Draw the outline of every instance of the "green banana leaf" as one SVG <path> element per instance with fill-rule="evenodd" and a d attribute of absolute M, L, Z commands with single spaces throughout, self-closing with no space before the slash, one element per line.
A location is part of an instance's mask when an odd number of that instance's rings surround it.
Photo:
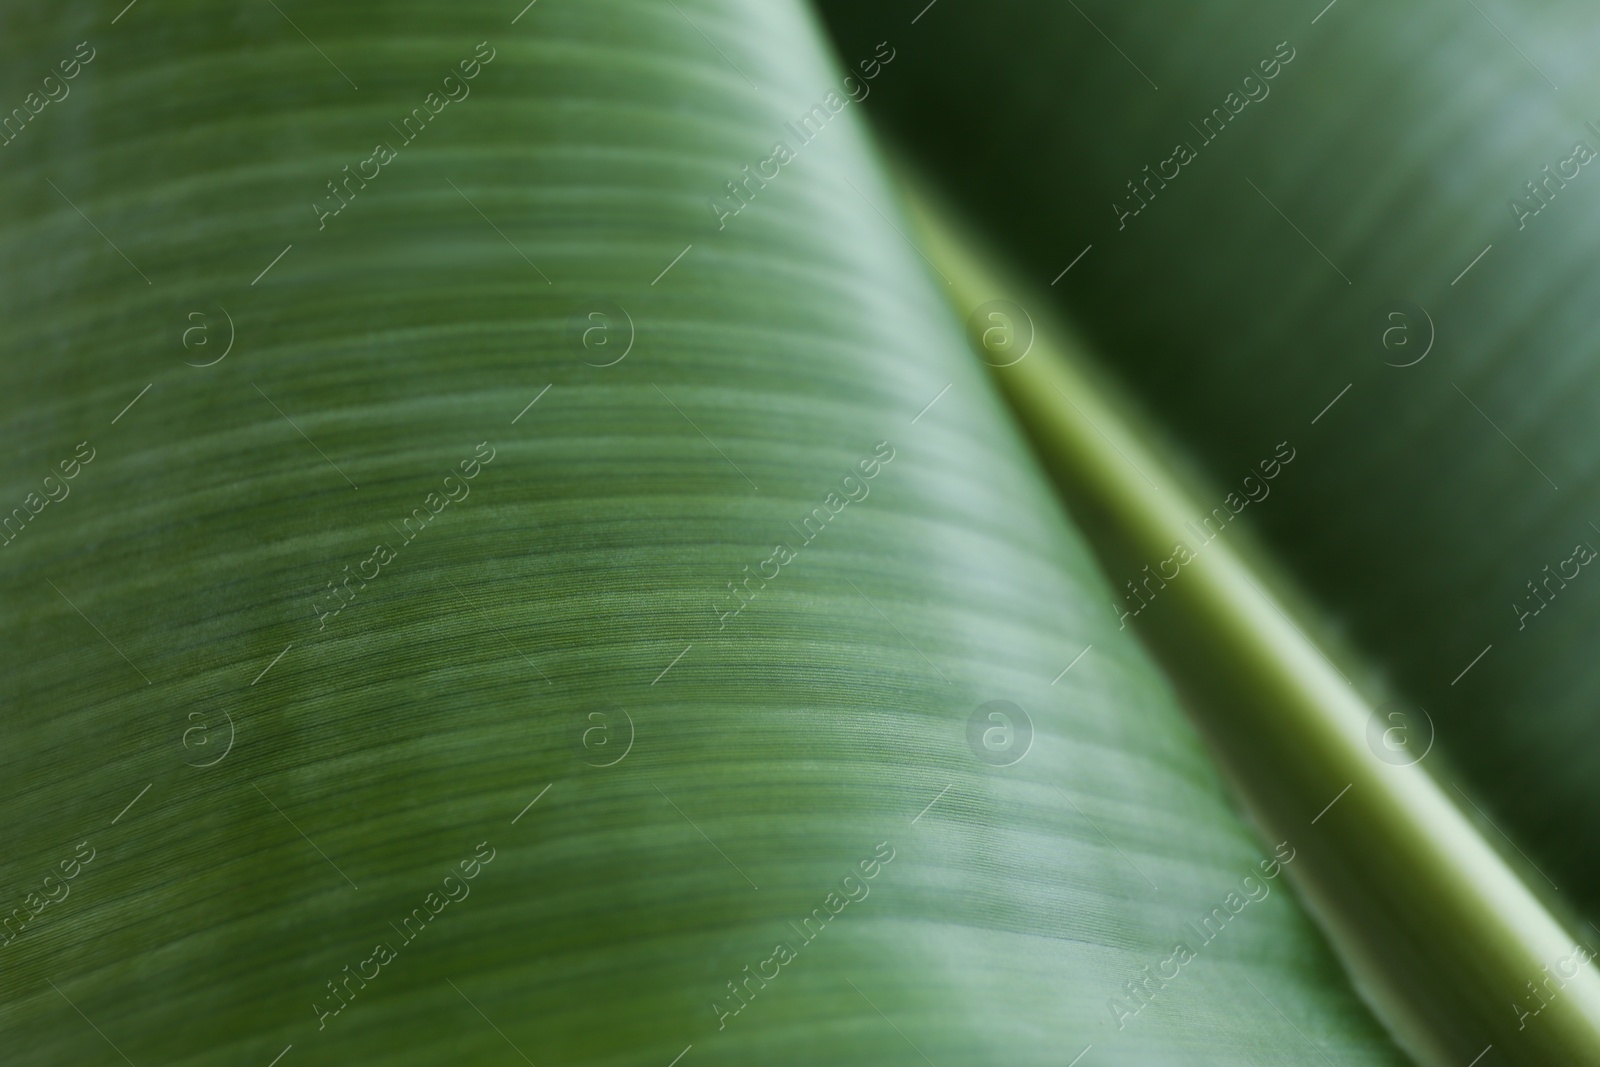
<path fill-rule="evenodd" d="M 938 4 L 921 17 L 901 63 L 866 105 L 1054 301 L 1223 491 L 1244 495 L 1244 479 L 1287 438 L 1302 458 L 1247 515 L 1339 628 L 1430 719 L 1454 786 L 1528 858 L 1527 877 L 1600 922 L 1593 829 L 1600 814 L 1596 761 L 1600 678 L 1585 647 L 1600 618 L 1600 583 L 1584 581 L 1600 518 L 1591 501 L 1600 377 L 1591 296 L 1600 280 L 1591 250 L 1600 229 L 1590 158 L 1599 146 L 1592 52 L 1600 37 L 1593 7 L 1574 3 L 1265 4 L 1052 5 L 1006 0 L 981 6 Z M 908 22 L 922 4 L 825 4 L 845 53 Z"/>
<path fill-rule="evenodd" d="M 1361 659 L 1330 634 L 1289 578 L 1276 570 L 1246 529 L 1206 538 L 1204 502 L 1221 494 L 1196 491 L 1179 458 L 1162 453 L 1137 411 L 1088 364 L 1081 345 L 1057 322 L 1029 331 L 1027 309 L 996 294 L 1025 295 L 1036 309 L 1043 299 L 990 265 L 917 193 L 911 198 L 930 249 L 953 273 L 958 294 L 978 309 L 981 348 L 1110 572 L 1135 575 L 1133 603 L 1119 609 L 1124 626 L 1133 621 L 1180 683 L 1219 758 L 1270 835 L 1314 839 L 1292 875 L 1377 1012 L 1421 1063 L 1460 1063 L 1496 1055 L 1501 1063 L 1588 1062 L 1600 1020 L 1600 980 L 1559 901 L 1544 901 L 1478 830 L 1427 760 L 1434 740 L 1423 718 L 1367 673 Z M 1296 459 L 1292 449 L 1268 482 Z"/>
<path fill-rule="evenodd" d="M 1110 523 L 1095 536 L 1115 582 L 1170 554 L 1173 539 L 1206 540 L 1202 517 L 1246 512 L 1225 539 L 1251 544 L 1256 530 L 1304 587 L 1324 641 L 1358 648 L 1357 685 L 1388 692 L 1393 703 L 1374 702 L 1379 734 L 1396 723 L 1443 790 L 1566 924 L 1571 948 L 1593 954 L 1599 918 L 1594 877 L 1596 674 L 1586 650 L 1600 601 L 1582 577 L 1600 542 L 1587 490 L 1594 450 L 1591 412 L 1600 393 L 1591 310 L 1599 213 L 1586 189 L 1599 140 L 1591 52 L 1600 35 L 1592 8 L 1569 3 L 1353 5 L 1050 5 L 1011 1 L 987 5 L 822 5 L 843 54 L 917 21 L 903 64 L 867 104 L 884 132 L 1003 249 L 1036 303 L 1072 320 L 1096 355 L 1155 417 L 1142 429 L 1200 460 L 1208 490 L 1162 524 L 1165 552 L 1131 551 L 1126 529 Z M 1148 604 L 1124 586 L 1116 604 L 1192 686 L 1207 670 L 1192 611 L 1178 594 Z M 1509 978 L 1490 1011 L 1517 1031 L 1551 994 L 1539 964 Z M 1239 745 L 1238 708 L 1252 687 L 1238 676 L 1208 692 L 1200 715 Z M 1037 437 L 1046 441 L 1075 413 L 1057 399 L 1041 404 L 1007 386 Z M 1057 466 L 1092 527 L 1105 498 L 1067 464 Z M 1287 439 L 1301 464 L 1267 485 L 1262 464 Z M 1413 990 L 1437 988 L 1436 962 L 1412 953 Z M 1387 886 L 1381 862 L 1351 875 Z"/>
<path fill-rule="evenodd" d="M 1178 699 L 1184 687 L 1106 607 L 1116 594 L 1024 430 L 972 348 L 963 300 L 980 253 L 917 228 L 853 97 L 913 70 L 910 35 L 829 50 L 813 13 L 793 0 L 349 6 L 136 2 L 0 12 L 3 167 L 4 492 L 0 554 L 0 799 L 6 815 L 0 1026 L 6 1064 L 485 1063 L 1381 1064 L 1406 1062 L 1336 920 L 1316 927 L 1315 833 L 1285 834 L 1225 780 Z M 1575 1023 L 1532 1046 L 1593 1050 Z M 1475 937 L 1450 914 L 1421 943 Z"/>

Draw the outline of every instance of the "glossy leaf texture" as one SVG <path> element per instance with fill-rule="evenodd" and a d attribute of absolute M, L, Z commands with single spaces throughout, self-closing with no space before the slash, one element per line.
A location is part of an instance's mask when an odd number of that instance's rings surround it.
<path fill-rule="evenodd" d="M 1589 577 L 1600 516 L 1592 506 L 1600 380 L 1592 296 L 1600 280 L 1592 250 L 1600 228 L 1593 54 L 1600 34 L 1593 7 L 1572 3 L 1261 4 L 1053 5 L 1008 0 L 980 7 L 942 3 L 922 13 L 895 78 L 881 83 L 867 107 L 1072 321 L 1160 422 L 1161 432 L 1203 461 L 1225 526 L 1239 513 L 1313 592 L 1319 609 L 1404 694 L 1401 725 L 1445 786 L 1534 887 L 1596 919 L 1596 704 L 1600 682 L 1587 641 L 1600 619 L 1600 582 Z M 845 53 L 918 16 L 918 2 L 878 8 L 824 2 Z M 1281 441 L 1298 451 L 1295 466 L 1269 485 L 1260 476 Z M 1577 920 L 1574 937 L 1592 947 L 1595 930 Z"/>
<path fill-rule="evenodd" d="M 0 1033 L 8 1064 L 128 1063 L 1061 1064 L 1092 1044 L 1093 1064 L 1401 1063 L 1281 877 L 1298 844 L 1261 841 L 1236 814 L 1164 677 L 1103 607 L 1110 592 L 968 344 L 935 273 L 915 251 L 856 106 L 826 104 L 844 77 L 808 12 L 790 2 L 544 2 L 524 7 L 474 2 L 447 5 L 157 4 L 6 13 L 4 91 L 33 113 L 3 154 L 4 493 L 25 512 L 0 554 L 0 806 L 8 832 Z M 754 170 L 732 218 L 708 204 Z M 787 128 L 821 102 L 810 137 Z"/>

